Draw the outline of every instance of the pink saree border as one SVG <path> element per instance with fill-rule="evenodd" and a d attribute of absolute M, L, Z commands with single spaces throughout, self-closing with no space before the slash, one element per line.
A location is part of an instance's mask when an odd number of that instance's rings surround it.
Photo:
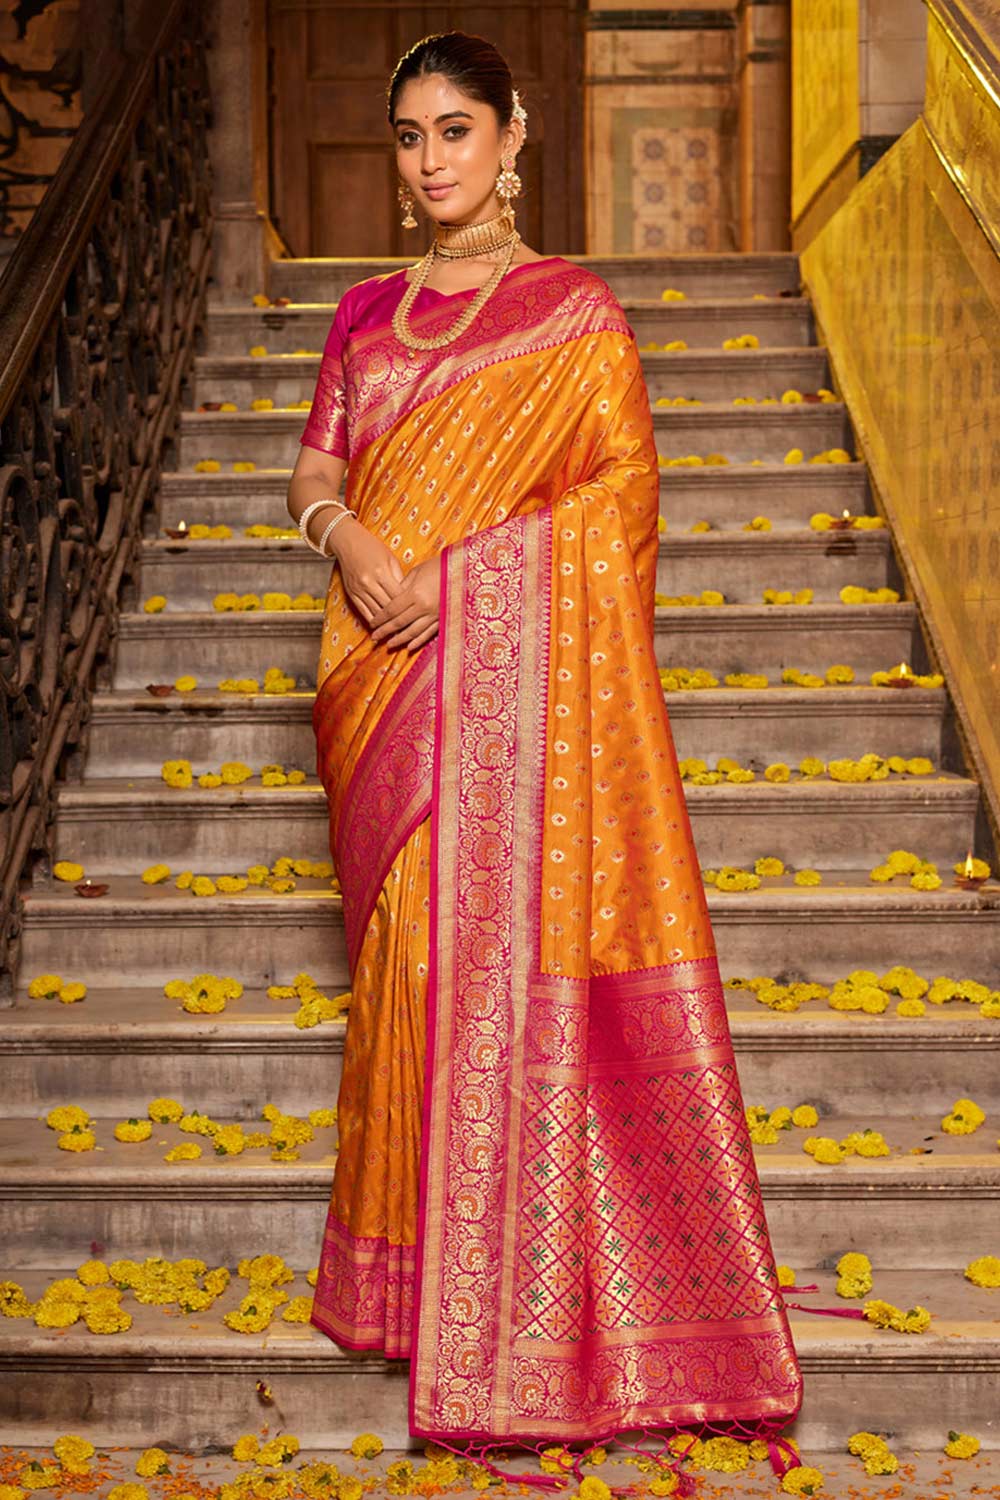
<path fill-rule="evenodd" d="M 548 509 L 517 517 L 444 550 L 442 572 L 432 806 L 430 964 L 414 1330 L 409 1414 L 411 1434 L 440 1441 L 607 1440 L 641 1426 L 675 1427 L 753 1419 L 752 1435 L 769 1437 L 798 1412 L 803 1394 L 763 1213 L 715 957 L 573 982 L 536 974 L 541 839 L 523 835 L 542 827 L 552 522 Z M 600 1204 L 589 1203 L 586 1287 L 576 1271 L 566 1279 L 586 1292 L 560 1326 L 582 1330 L 567 1341 L 551 1331 L 564 1310 L 554 1304 L 548 1326 L 533 1318 L 524 1270 L 534 1233 L 521 1187 L 544 1154 L 530 1133 L 544 1111 L 562 1110 L 567 1142 L 593 1112 L 623 1193 L 635 1192 L 647 1110 L 660 1117 L 645 1145 L 666 1148 L 657 1213 L 673 1198 L 672 1240 L 644 1255 L 647 1266 L 674 1274 L 623 1287 L 601 1243 Z M 578 1024 L 583 1002 L 612 1010 L 606 1058 Z M 622 1220 L 640 1257 L 644 1208 L 641 1188 Z M 536 1015 L 559 1045 L 550 1056 L 538 1043 Z M 574 1220 L 561 1209 L 554 1222 L 564 1235 Z M 716 1240 L 703 1276 L 698 1250 Z M 513 1104 L 501 1080 L 520 1080 Z M 572 1202 L 571 1168 L 559 1190 Z"/>
<path fill-rule="evenodd" d="M 437 656 L 437 639 L 428 642 L 396 691 L 360 754 L 330 835 L 343 898 L 344 925 L 350 966 L 353 971 L 365 928 L 394 859 L 418 824 L 426 818 L 431 804 Z"/>
<path fill-rule="evenodd" d="M 378 1350 L 391 1359 L 408 1357 L 414 1304 L 416 1246 L 391 1244 L 383 1237 L 355 1237 L 342 1225 L 328 1218 L 320 1254 L 320 1274 L 315 1291 L 310 1319 L 311 1323 L 342 1346 L 358 1351 Z"/>

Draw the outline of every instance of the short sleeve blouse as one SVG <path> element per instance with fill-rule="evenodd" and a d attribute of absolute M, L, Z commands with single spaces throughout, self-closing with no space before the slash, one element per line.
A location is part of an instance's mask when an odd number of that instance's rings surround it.
<path fill-rule="evenodd" d="M 350 293 L 345 293 L 339 299 L 334 320 L 325 344 L 312 406 L 300 443 L 347 460 L 349 456 L 349 446 L 343 354 L 350 328 Z"/>

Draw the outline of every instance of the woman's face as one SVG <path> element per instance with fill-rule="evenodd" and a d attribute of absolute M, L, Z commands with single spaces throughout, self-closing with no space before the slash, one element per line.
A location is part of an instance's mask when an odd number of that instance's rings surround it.
<path fill-rule="evenodd" d="M 514 158 L 524 136 L 521 126 L 515 121 L 499 130 L 493 106 L 473 101 L 442 76 L 435 74 L 408 81 L 398 95 L 394 131 L 397 166 L 401 177 L 424 212 L 442 224 L 472 223 L 488 219 L 501 210 L 495 184 L 504 154 Z"/>

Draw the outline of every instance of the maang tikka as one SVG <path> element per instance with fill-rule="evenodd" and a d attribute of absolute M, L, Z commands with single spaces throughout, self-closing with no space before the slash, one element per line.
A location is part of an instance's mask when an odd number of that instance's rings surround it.
<path fill-rule="evenodd" d="M 496 189 L 498 196 L 508 204 L 511 199 L 519 195 L 522 189 L 522 181 L 514 169 L 515 158 L 505 155 L 502 160 L 502 168 L 496 180 Z M 405 212 L 402 222 L 402 228 L 409 229 L 417 227 L 418 222 L 414 215 L 415 200 L 412 193 L 406 184 L 401 179 L 397 188 L 398 202 Z M 526 113 L 520 99 L 518 92 L 515 88 L 512 92 L 513 99 L 512 118 L 518 120 L 526 132 Z"/>

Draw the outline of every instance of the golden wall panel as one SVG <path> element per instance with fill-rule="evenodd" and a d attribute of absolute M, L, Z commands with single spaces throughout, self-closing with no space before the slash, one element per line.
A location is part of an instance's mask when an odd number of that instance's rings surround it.
<path fill-rule="evenodd" d="M 945 169 L 922 122 L 917 122 L 860 182 L 848 200 L 802 255 L 802 269 L 865 455 L 919 595 L 923 611 L 978 758 L 995 816 L 1000 782 L 1000 259 Z"/>
<path fill-rule="evenodd" d="M 792 0 L 792 218 L 796 221 L 860 135 L 858 62 L 859 48 L 857 0 Z"/>
<path fill-rule="evenodd" d="M 924 115 L 928 129 L 959 188 L 1000 246 L 1000 83 L 998 77 L 1000 58 L 990 55 L 986 38 L 961 33 L 946 11 L 933 8 L 929 12 L 926 93 Z M 984 45 L 975 57 L 970 50 L 977 40 Z"/>

